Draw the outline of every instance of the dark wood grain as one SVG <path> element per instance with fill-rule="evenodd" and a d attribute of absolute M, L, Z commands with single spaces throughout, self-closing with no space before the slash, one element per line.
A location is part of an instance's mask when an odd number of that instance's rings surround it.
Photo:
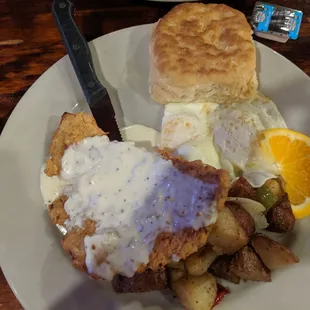
<path fill-rule="evenodd" d="M 52 0 L 0 0 L 0 132 L 12 110 L 29 87 L 40 75 L 65 54 L 61 39 L 55 26 L 50 12 Z M 171 9 L 176 4 L 131 0 L 76 0 L 77 9 L 76 18 L 78 25 L 88 40 L 116 30 L 135 25 L 154 22 Z M 310 75 L 310 0 L 276 0 L 271 2 L 298 9 L 304 11 L 304 16 L 299 39 L 283 44 L 265 40 L 257 39 L 282 54 Z M 0 271 L 0 310 L 16 310 L 22 308 L 14 296 L 6 282 L 2 273 Z M 244 12 L 248 18 L 252 11 L 255 1 L 249 0 L 236 0 L 234 1 L 222 1 Z"/>

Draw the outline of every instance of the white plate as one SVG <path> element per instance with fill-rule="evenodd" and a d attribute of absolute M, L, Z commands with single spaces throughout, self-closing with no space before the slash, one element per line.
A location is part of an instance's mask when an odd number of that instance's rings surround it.
<path fill-rule="evenodd" d="M 133 295 L 123 295 L 116 297 L 109 288 L 103 288 L 99 283 L 89 279 L 73 268 L 61 249 L 59 232 L 50 224 L 39 189 L 39 176 L 41 166 L 47 154 L 51 134 L 56 127 L 63 112 L 68 111 L 76 111 L 86 108 L 81 90 L 68 58 L 64 57 L 39 78 L 23 97 L 9 119 L 0 139 L 0 161 L 1 165 L 0 184 L 1 209 L 0 214 L 0 261 L 5 275 L 15 293 L 24 307 L 29 310 L 82 310 L 86 309 L 97 310 L 129 309 L 138 310 L 137 304 L 127 307 L 121 307 L 117 304 L 127 305 L 129 301 L 139 300 L 144 306 L 157 305 L 165 309 L 174 308 L 161 293 Z M 122 30 L 102 37 L 90 44 L 94 55 L 96 69 L 100 78 L 104 77 L 110 87 L 117 90 L 126 119 L 126 123 L 140 123 L 159 129 L 163 108 L 149 99 L 147 83 L 149 66 L 148 55 L 148 46 L 152 28 L 150 24 Z M 300 258 L 301 263 L 282 271 L 273 273 L 273 282 L 268 284 L 262 283 L 254 283 L 238 287 L 235 293 L 230 294 L 217 309 L 222 310 L 262 310 L 276 310 L 307 309 L 310 303 L 308 296 L 310 272 L 310 219 L 297 222 L 296 229 L 289 239 L 290 245 Z M 287 60 L 261 44 L 257 43 L 258 55 L 258 71 L 262 92 L 274 100 L 291 128 L 310 134 L 310 115 L 309 111 L 310 85 L 309 77 Z M 113 100 L 118 99 L 115 90 L 112 95 Z"/>

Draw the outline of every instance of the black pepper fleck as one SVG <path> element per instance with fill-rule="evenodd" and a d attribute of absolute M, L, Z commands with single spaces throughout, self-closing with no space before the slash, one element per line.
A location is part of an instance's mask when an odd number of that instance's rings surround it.
<path fill-rule="evenodd" d="M 124 209 L 121 209 L 121 213 L 124 213 Z"/>

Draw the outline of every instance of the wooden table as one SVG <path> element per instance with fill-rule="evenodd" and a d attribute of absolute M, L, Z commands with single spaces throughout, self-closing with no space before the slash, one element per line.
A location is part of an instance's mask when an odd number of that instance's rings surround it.
<path fill-rule="evenodd" d="M 40 75 L 66 53 L 50 12 L 52 0 L 0 0 L 0 124 L 0 132 L 12 110 L 29 87 Z M 76 22 L 87 39 L 91 40 L 104 34 L 134 25 L 155 22 L 176 4 L 133 0 L 77 0 Z M 288 7 L 297 8 L 304 12 L 304 16 L 299 39 L 283 44 L 265 40 L 257 39 L 282 54 L 310 75 L 310 0 L 275 0 L 274 2 Z M 16 310 L 22 308 L 10 289 L 0 269 L 0 310 Z M 252 11 L 255 1 L 251 0 L 236 0 L 234 1 L 222 1 L 244 12 L 248 18 Z M 31 278 L 28 283 L 31 285 Z"/>

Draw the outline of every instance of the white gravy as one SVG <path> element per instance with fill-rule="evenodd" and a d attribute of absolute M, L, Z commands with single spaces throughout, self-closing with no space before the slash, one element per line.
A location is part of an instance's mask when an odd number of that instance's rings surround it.
<path fill-rule="evenodd" d="M 150 152 L 154 151 L 154 148 L 158 147 L 160 140 L 160 133 L 154 129 L 143 125 L 137 124 L 127 126 L 121 129 L 121 133 L 124 141 L 134 141 L 136 146 L 144 148 Z M 45 165 L 42 166 L 40 177 L 40 187 L 41 193 L 43 197 L 45 205 L 48 205 L 58 197 L 62 191 L 64 186 L 67 184 L 57 176 L 49 177 L 44 173 L 45 169 Z"/>
<path fill-rule="evenodd" d="M 215 222 L 217 214 L 214 199 L 215 186 L 203 182 L 180 172 L 172 165 L 171 161 L 166 161 L 156 154 L 135 146 L 133 142 L 109 142 L 108 138 L 104 136 L 83 139 L 79 144 L 73 145 L 66 150 L 62 160 L 61 183 L 66 184 L 61 191 L 69 198 L 65 204 L 65 209 L 70 218 L 65 222 L 66 229 L 70 231 L 74 227 L 83 227 L 84 219 L 93 219 L 96 223 L 96 230 L 93 236 L 85 237 L 86 263 L 89 273 L 94 273 L 108 280 L 112 279 L 115 274 L 121 274 L 127 276 L 133 276 L 140 264 L 147 264 L 157 235 L 162 231 L 171 232 L 176 232 L 187 227 L 197 229 Z"/>

